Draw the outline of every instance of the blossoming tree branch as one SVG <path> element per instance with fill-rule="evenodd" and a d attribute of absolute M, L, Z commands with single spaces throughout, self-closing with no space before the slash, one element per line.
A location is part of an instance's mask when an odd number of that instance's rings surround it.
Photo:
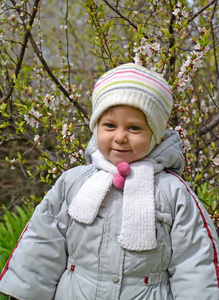
<path fill-rule="evenodd" d="M 161 73 L 170 84 L 174 97 L 174 108 L 171 120 L 168 126 L 178 131 L 182 139 L 186 164 L 184 172 L 184 179 L 189 182 L 212 216 L 217 227 L 219 223 L 219 185 L 219 101 L 218 92 L 219 88 L 218 45 L 218 4 L 217 0 L 207 1 L 166 1 L 162 0 L 140 1 L 83 0 L 75 2 L 50 0 L 45 2 L 37 0 L 8 1 L 2 0 L 0 6 L 0 62 L 1 66 L 0 89 L 0 142 L 1 152 L 0 161 L 2 194 L 0 198 L 0 203 L 12 209 L 15 204 L 39 202 L 48 188 L 61 173 L 74 166 L 85 162 L 84 151 L 91 134 L 89 130 L 90 100 L 93 85 L 97 77 L 107 70 L 122 63 L 131 61 Z M 12 189 L 10 182 L 14 183 Z"/>

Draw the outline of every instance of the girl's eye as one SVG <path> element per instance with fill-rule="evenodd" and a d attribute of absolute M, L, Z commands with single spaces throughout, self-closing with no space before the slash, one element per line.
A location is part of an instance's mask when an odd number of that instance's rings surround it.
<path fill-rule="evenodd" d="M 132 131 L 139 131 L 140 129 L 140 127 L 136 126 L 131 126 L 128 128 Z"/>
<path fill-rule="evenodd" d="M 115 127 L 115 125 L 111 123 L 106 123 L 105 126 L 109 129 L 114 129 Z"/>

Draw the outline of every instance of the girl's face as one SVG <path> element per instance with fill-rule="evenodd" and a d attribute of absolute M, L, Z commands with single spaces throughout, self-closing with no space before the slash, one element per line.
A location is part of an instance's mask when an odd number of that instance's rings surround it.
<path fill-rule="evenodd" d="M 101 116 L 98 121 L 97 134 L 97 141 L 98 147 L 101 153 L 109 160 L 114 164 L 117 165 L 122 162 L 130 163 L 138 160 L 146 156 L 149 149 L 152 135 L 152 131 L 147 123 L 146 118 L 142 111 L 136 108 L 129 106 L 122 106 L 118 106 L 112 107 L 105 111 Z"/>

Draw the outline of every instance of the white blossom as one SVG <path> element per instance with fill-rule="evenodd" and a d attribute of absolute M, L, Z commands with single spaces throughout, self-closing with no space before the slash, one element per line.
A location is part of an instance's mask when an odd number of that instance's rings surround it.
<path fill-rule="evenodd" d="M 205 49 L 201 49 L 201 47 L 199 43 L 194 47 L 195 50 L 190 53 L 187 57 L 187 58 L 183 63 L 177 76 L 179 79 L 178 86 L 179 84 L 178 90 L 183 92 L 188 89 L 193 89 L 192 82 L 192 76 L 198 69 L 202 67 L 202 61 L 205 54 L 208 50 L 210 48 L 206 47 Z"/>
<path fill-rule="evenodd" d="M 187 135 L 187 130 L 186 130 L 181 127 L 181 125 L 177 126 L 176 125 L 175 129 L 180 135 L 182 137 L 186 137 Z"/>
<path fill-rule="evenodd" d="M 17 161 L 16 160 L 14 157 L 11 161 L 11 169 L 14 170 L 15 169 L 15 165 Z"/>
<path fill-rule="evenodd" d="M 51 95 L 47 93 L 45 96 L 44 101 L 45 106 L 51 108 L 51 109 L 55 108 L 56 105 L 55 100 L 55 96 L 53 95 Z"/>
<path fill-rule="evenodd" d="M 70 160 L 70 164 L 72 164 L 78 160 L 74 157 L 71 157 Z"/>
<path fill-rule="evenodd" d="M 62 127 L 62 132 L 63 138 L 66 138 L 67 135 L 70 135 L 69 129 L 67 123 L 64 123 Z"/>
<path fill-rule="evenodd" d="M 183 17 L 186 18 L 187 18 L 189 14 L 186 10 L 182 10 L 181 12 Z"/>
<path fill-rule="evenodd" d="M 26 114 L 25 113 L 24 118 L 27 123 L 28 124 L 32 127 L 34 127 L 38 128 L 39 124 L 38 120 L 42 114 L 41 114 L 37 111 L 32 108 L 28 113 L 30 114 Z"/>
<path fill-rule="evenodd" d="M 212 159 L 213 165 L 214 167 L 218 167 L 219 165 L 219 157 L 214 157 L 216 158 Z"/>
<path fill-rule="evenodd" d="M 202 154 L 201 156 L 200 154 L 199 162 L 207 161 L 206 160 L 206 156 Z"/>
<path fill-rule="evenodd" d="M 54 178 L 57 178 L 57 167 L 53 167 L 53 169 L 52 170 L 48 170 L 48 173 L 52 174 L 53 179 Z"/>
<path fill-rule="evenodd" d="M 60 27 L 61 31 L 62 29 L 67 30 L 67 25 L 60 25 Z"/>
<path fill-rule="evenodd" d="M 183 147 L 184 151 L 188 151 L 191 150 L 191 144 L 188 139 L 185 139 L 183 142 Z"/>
<path fill-rule="evenodd" d="M 198 27 L 198 30 L 200 34 L 205 34 L 206 30 L 206 28 L 204 27 Z"/>
<path fill-rule="evenodd" d="M 179 15 L 180 11 L 180 10 L 181 9 L 178 8 L 174 9 L 174 10 L 172 14 L 176 16 Z"/>
<path fill-rule="evenodd" d="M 139 53 L 136 53 L 134 58 L 135 64 L 142 66 L 142 63 Z"/>
<path fill-rule="evenodd" d="M 190 118 L 184 116 L 183 118 L 182 116 L 183 121 L 188 124 L 191 122 Z"/>
<path fill-rule="evenodd" d="M 17 15 L 13 14 L 7 19 L 10 21 L 15 21 L 17 17 L 15 16 Z"/>
<path fill-rule="evenodd" d="M 40 140 L 40 136 L 38 134 L 34 136 L 34 141 L 37 142 Z"/>
<path fill-rule="evenodd" d="M 74 134 L 70 136 L 70 142 L 74 142 L 73 141 L 75 138 L 75 134 Z"/>
<path fill-rule="evenodd" d="M 191 102 L 193 105 L 196 101 L 196 97 L 194 95 L 191 100 Z"/>
<path fill-rule="evenodd" d="M 133 51 L 137 54 L 135 54 L 134 60 L 136 64 L 141 65 L 143 64 L 142 61 L 140 54 L 144 56 L 145 65 L 146 65 L 148 69 L 155 68 L 152 66 L 154 66 L 153 62 L 157 61 L 160 56 L 160 52 L 161 48 L 159 43 L 148 43 L 147 39 L 143 37 L 141 40 L 140 45 L 141 46 L 137 46 L 135 42 Z"/>
<path fill-rule="evenodd" d="M 4 33 L 0 33 L 0 42 L 2 45 L 5 41 L 5 38 L 3 34 Z"/>
<path fill-rule="evenodd" d="M 84 152 L 81 148 L 78 153 L 82 156 L 83 156 Z"/>

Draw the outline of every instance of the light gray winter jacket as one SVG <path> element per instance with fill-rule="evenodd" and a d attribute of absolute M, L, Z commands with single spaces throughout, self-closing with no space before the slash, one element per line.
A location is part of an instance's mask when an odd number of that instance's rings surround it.
<path fill-rule="evenodd" d="M 68 208 L 73 198 L 84 182 L 98 170 L 91 164 L 74 168 L 64 173 L 57 181 L 55 185 L 47 194 L 35 211 L 33 216 L 21 236 L 0 277 L 0 291 L 13 296 L 21 300 L 91 300 L 95 299 L 118 300 L 219 300 L 219 270 L 218 261 L 219 245 L 217 235 L 213 224 L 208 214 L 193 192 L 180 177 L 183 167 L 183 159 L 180 140 L 177 134 L 171 132 L 166 140 L 149 155 L 166 168 L 155 176 L 156 226 L 158 247 L 152 250 L 138 252 L 125 250 L 117 243 L 116 238 L 120 232 L 122 203 L 122 190 L 112 187 L 103 202 L 97 216 L 91 225 L 87 225 L 77 222 L 68 215 Z M 88 160 L 93 147 L 90 142 L 87 153 Z"/>

